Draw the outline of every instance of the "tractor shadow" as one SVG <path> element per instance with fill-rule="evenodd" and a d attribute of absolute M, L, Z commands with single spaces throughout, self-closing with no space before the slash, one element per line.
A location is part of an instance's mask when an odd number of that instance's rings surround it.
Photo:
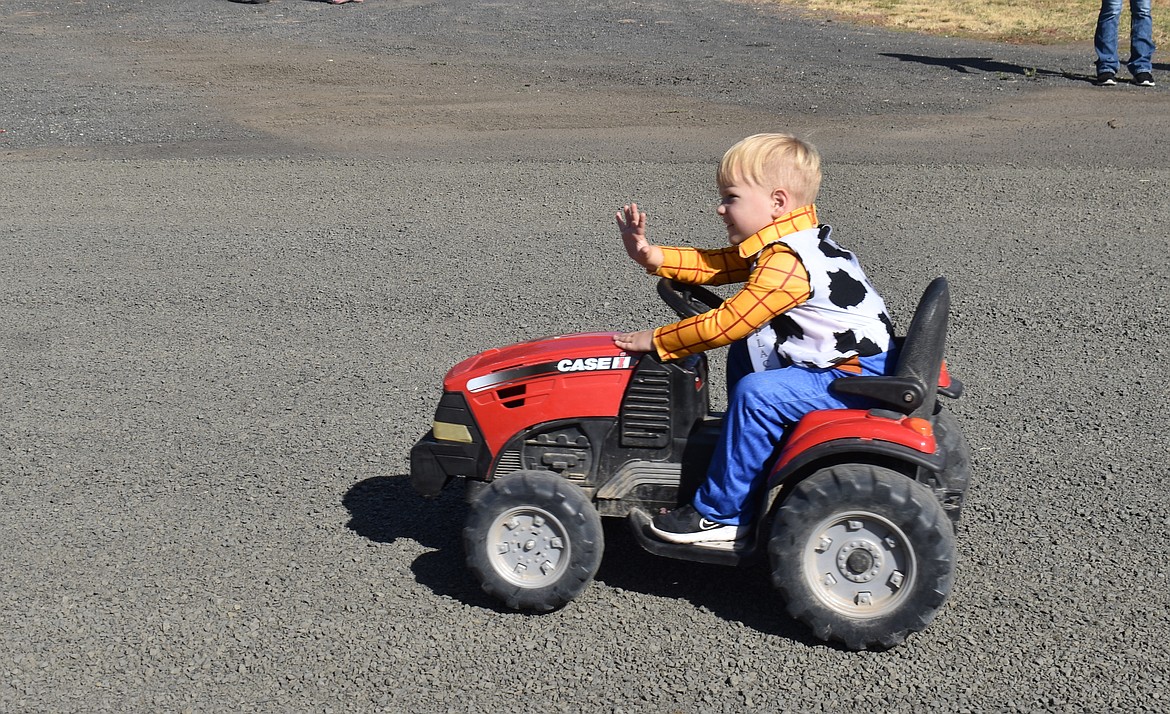
<path fill-rule="evenodd" d="M 403 539 L 413 541 L 430 550 L 414 558 L 410 566 L 417 582 L 441 597 L 450 597 L 466 604 L 503 613 L 512 613 L 482 592 L 468 574 L 464 566 L 461 533 L 466 514 L 462 488 L 452 485 L 435 498 L 423 498 L 412 490 L 409 475 L 373 477 L 354 484 L 344 495 L 342 502 L 351 515 L 346 527 L 374 543 L 392 544 Z"/>
<path fill-rule="evenodd" d="M 826 643 L 814 637 L 807 627 L 787 616 L 782 598 L 771 584 L 769 567 L 765 561 L 741 567 L 733 567 L 679 560 L 653 555 L 639 545 L 624 520 L 604 519 L 606 543 L 605 555 L 594 580 L 611 587 L 667 599 L 684 600 L 725 620 L 739 623 L 756 631 L 787 639 L 811 647 L 838 648 L 836 644 Z"/>
<path fill-rule="evenodd" d="M 764 564 L 737 568 L 674 560 L 649 554 L 638 545 L 624 520 L 604 519 L 605 553 L 595 581 L 604 586 L 669 599 L 684 600 L 723 619 L 810 646 L 831 646 L 816 640 L 806 628 L 787 617 L 777 592 L 771 587 L 768 569 Z M 355 483 L 341 499 L 350 516 L 346 527 L 374 543 L 393 544 L 400 540 L 412 541 L 428 549 L 409 564 L 416 581 L 441 597 L 449 597 L 470 606 L 502 614 L 520 615 L 484 593 L 465 568 L 461 533 L 467 510 L 462 488 L 454 483 L 435 498 L 425 499 L 414 493 L 408 476 L 378 476 Z"/>
<path fill-rule="evenodd" d="M 342 502 L 350 514 L 349 529 L 370 540 L 379 543 L 393 543 L 400 539 L 411 539 L 428 548 L 441 549 L 458 546 L 459 532 L 461 525 L 461 501 L 453 488 L 432 499 L 423 499 L 411 489 L 410 476 L 373 476 L 355 484 L 344 495 Z"/>

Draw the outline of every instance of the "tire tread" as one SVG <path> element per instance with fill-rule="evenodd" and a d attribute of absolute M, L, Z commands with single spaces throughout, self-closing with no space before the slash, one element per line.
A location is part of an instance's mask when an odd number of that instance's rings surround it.
<path fill-rule="evenodd" d="M 903 475 L 882 467 L 865 464 L 844 464 L 818 471 L 800 484 L 782 505 L 773 525 L 773 534 L 768 548 L 772 564 L 772 580 L 785 601 L 789 615 L 805 624 L 822 640 L 840 642 L 850 649 L 887 649 L 898 645 L 909 635 L 925 628 L 933 619 L 950 594 L 953 584 L 955 551 L 953 530 L 950 519 L 928 489 Z M 918 564 L 914 588 L 908 600 L 889 614 L 871 619 L 853 619 L 824 605 L 809 588 L 801 571 L 806 540 L 814 526 L 836 511 L 858 509 L 872 506 L 894 520 L 914 546 Z"/>

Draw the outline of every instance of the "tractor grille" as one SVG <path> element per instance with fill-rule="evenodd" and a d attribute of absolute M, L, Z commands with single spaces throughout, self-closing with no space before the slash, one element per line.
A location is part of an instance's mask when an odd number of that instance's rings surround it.
<path fill-rule="evenodd" d="M 622 404 L 620 416 L 621 444 L 626 447 L 664 448 L 670 444 L 671 419 L 670 379 L 668 373 L 648 370 L 639 370 L 632 380 Z"/>
<path fill-rule="evenodd" d="M 515 449 L 503 452 L 500 456 L 493 472 L 493 478 L 499 478 L 514 473 L 523 469 L 520 451 Z"/>

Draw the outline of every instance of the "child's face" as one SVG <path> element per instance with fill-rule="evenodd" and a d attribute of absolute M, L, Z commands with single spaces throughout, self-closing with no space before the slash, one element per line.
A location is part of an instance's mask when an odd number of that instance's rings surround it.
<path fill-rule="evenodd" d="M 736 246 L 783 215 L 783 203 L 786 198 L 786 193 L 737 180 L 720 188 L 721 201 L 716 213 L 722 218 L 727 228 L 729 244 Z"/>

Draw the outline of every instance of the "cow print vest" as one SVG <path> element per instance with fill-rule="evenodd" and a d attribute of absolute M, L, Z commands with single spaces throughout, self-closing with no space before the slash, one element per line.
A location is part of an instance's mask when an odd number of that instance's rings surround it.
<path fill-rule="evenodd" d="M 809 274 L 812 296 L 805 302 L 774 318 L 748 338 L 749 350 L 756 372 L 794 364 L 814 368 L 828 368 L 857 356 L 862 357 L 877 355 L 891 348 L 893 336 L 893 326 L 882 299 L 867 278 L 855 256 L 831 240 L 831 227 L 825 225 L 786 235 L 781 241 L 794 251 Z"/>

